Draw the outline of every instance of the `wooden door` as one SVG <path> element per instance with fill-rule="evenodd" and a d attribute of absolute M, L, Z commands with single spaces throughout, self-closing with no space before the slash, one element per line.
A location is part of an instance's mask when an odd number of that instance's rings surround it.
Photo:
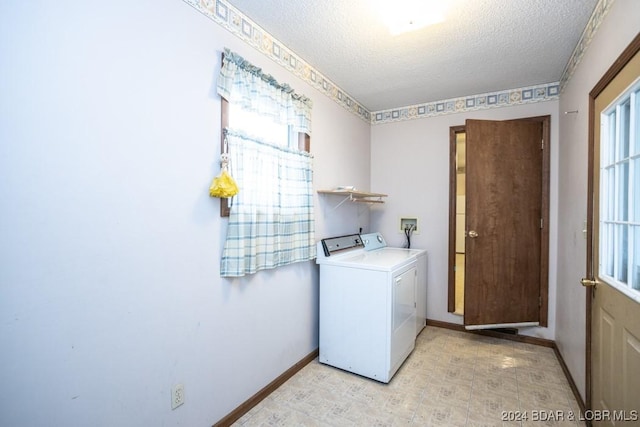
<path fill-rule="evenodd" d="M 541 241 L 543 186 L 542 123 L 530 120 L 498 121 L 466 120 L 466 185 L 467 189 L 466 208 L 466 248 L 464 321 L 466 329 L 472 329 L 538 325 L 540 316 Z"/>
<path fill-rule="evenodd" d="M 589 286 L 587 294 L 587 407 L 592 410 L 586 414 L 595 426 L 640 425 L 640 178 L 640 52 L 639 35 L 590 94 L 589 200 L 587 254 L 587 278 L 582 281 L 584 286 Z"/>

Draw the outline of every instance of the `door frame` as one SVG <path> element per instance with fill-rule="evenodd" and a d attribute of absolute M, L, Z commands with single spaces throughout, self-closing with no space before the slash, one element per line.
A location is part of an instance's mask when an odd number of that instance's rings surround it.
<path fill-rule="evenodd" d="M 587 171 L 588 175 L 587 186 L 587 224 L 586 228 L 587 234 L 586 257 L 586 277 L 594 277 L 593 254 L 593 235 L 594 203 L 594 189 L 593 174 L 594 170 L 595 120 L 595 100 L 628 63 L 640 50 L 640 34 L 639 32 L 631 42 L 614 62 L 589 93 L 588 108 L 588 158 Z M 586 287 L 586 316 L 585 381 L 585 405 L 587 410 L 592 409 L 592 380 L 591 363 L 592 327 L 591 329 L 593 288 Z"/>
<path fill-rule="evenodd" d="M 466 128 L 464 125 L 450 127 L 450 156 L 449 179 L 449 243 L 448 266 L 448 312 L 453 313 L 455 310 L 455 263 L 456 253 L 455 249 L 456 235 L 457 189 L 456 152 L 456 134 L 465 132 Z"/>
<path fill-rule="evenodd" d="M 541 232 L 540 289 L 539 326 L 544 327 L 548 326 L 548 312 L 549 262 L 549 234 L 550 202 L 550 157 L 551 145 L 550 140 L 551 132 L 551 115 L 512 119 L 515 120 L 525 120 L 538 122 L 542 123 L 542 132 L 544 144 L 542 156 L 542 191 L 541 210 L 543 225 Z M 466 131 L 465 125 L 450 126 L 450 155 L 449 178 L 449 243 L 448 266 L 448 312 L 455 312 L 455 248 L 456 216 L 456 197 L 457 179 L 455 163 L 456 159 L 456 134 Z"/>

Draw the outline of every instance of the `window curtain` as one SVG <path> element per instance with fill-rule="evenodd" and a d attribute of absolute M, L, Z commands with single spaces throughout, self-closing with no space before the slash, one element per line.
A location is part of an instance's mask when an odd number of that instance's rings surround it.
<path fill-rule="evenodd" d="M 221 261 L 221 275 L 225 277 L 236 277 L 267 269 L 315 258 L 314 220 L 312 190 L 312 157 L 307 153 L 265 143 L 228 130 L 227 135 L 232 176 L 239 177 L 240 192 L 235 196 L 230 214 L 226 240 Z"/>
<path fill-rule="evenodd" d="M 223 63 L 217 84 L 217 92 L 230 103 L 237 105 L 246 110 L 258 113 L 271 118 L 275 122 L 292 126 L 294 132 L 301 132 L 311 135 L 311 117 L 312 101 L 305 96 L 295 93 L 289 85 L 279 83 L 271 76 L 263 73 L 261 69 L 253 65 L 237 54 L 225 48 L 223 59 Z"/>
<path fill-rule="evenodd" d="M 226 129 L 225 134 L 228 149 L 230 173 L 236 181 L 240 191 L 233 199 L 221 262 L 221 277 L 239 277 L 262 270 L 313 259 L 316 255 L 312 179 L 313 173 L 312 156 L 306 152 L 288 148 L 286 141 L 267 141 L 260 137 L 237 129 Z M 279 84 L 237 55 L 226 50 L 218 84 L 218 92 L 231 103 L 239 103 L 242 107 L 270 117 L 275 121 L 287 123 L 299 132 L 309 132 L 311 123 L 311 103 L 307 98 L 295 94 L 288 86 Z"/>

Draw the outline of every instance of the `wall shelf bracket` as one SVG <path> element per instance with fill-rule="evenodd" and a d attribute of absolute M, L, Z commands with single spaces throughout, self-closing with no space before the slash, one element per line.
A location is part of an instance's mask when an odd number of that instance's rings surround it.
<path fill-rule="evenodd" d="M 383 198 L 388 196 L 386 194 L 366 192 L 353 190 L 318 190 L 318 194 L 344 196 L 343 200 L 333 208 L 336 209 L 343 204 L 348 201 L 357 203 L 378 204 L 384 203 Z"/>

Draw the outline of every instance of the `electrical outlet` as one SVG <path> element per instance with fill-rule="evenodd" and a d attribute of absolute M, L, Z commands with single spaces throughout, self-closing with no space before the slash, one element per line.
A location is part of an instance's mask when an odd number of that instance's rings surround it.
<path fill-rule="evenodd" d="M 184 404 L 185 397 L 184 386 L 183 384 L 178 384 L 171 388 L 171 405 L 172 409 L 175 409 L 181 405 Z"/>

